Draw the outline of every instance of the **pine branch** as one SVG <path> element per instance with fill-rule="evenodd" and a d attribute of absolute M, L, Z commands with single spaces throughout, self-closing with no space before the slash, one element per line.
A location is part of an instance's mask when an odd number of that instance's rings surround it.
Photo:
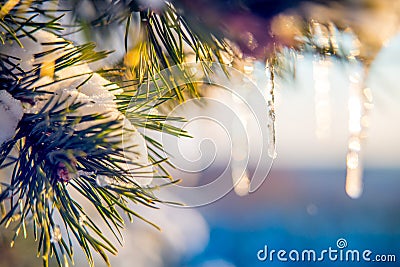
<path fill-rule="evenodd" d="M 48 31 L 56 32 L 62 30 L 59 20 L 62 16 L 55 17 L 55 10 L 44 7 L 48 3 L 52 2 L 52 0 L 37 1 L 29 0 L 22 1 L 12 0 L 2 0 L 0 3 L 1 8 L 0 15 L 0 28 L 7 34 L 0 36 L 0 43 L 5 46 L 7 42 L 14 41 L 18 43 L 22 47 L 20 40 L 21 37 L 28 37 L 34 39 L 32 35 L 35 32 L 41 29 L 45 29 Z M 41 14 L 41 19 L 38 18 Z"/>
<path fill-rule="evenodd" d="M 152 80 L 159 76 L 161 71 L 172 66 L 179 65 L 186 62 L 186 56 L 189 50 L 193 51 L 198 62 L 222 61 L 221 50 L 231 55 L 231 50 L 228 43 L 207 33 L 193 31 L 194 27 L 189 27 L 185 17 L 177 11 L 170 1 L 160 2 L 160 6 L 155 9 L 152 8 L 151 4 L 144 4 L 137 1 L 111 1 L 111 3 L 102 0 L 96 1 L 93 0 L 89 2 L 97 12 L 94 18 L 88 19 L 80 15 L 78 2 L 72 3 L 72 9 L 76 22 L 80 24 L 83 30 L 87 32 L 98 27 L 106 25 L 125 25 L 125 30 L 124 43 L 126 54 L 124 63 L 127 68 L 127 78 L 133 80 L 137 80 L 139 85 L 147 80 Z M 199 94 L 196 88 L 196 84 L 191 81 L 190 76 L 186 70 L 182 69 L 182 73 L 186 76 L 186 87 L 175 87 L 173 97 L 183 102 L 187 97 L 184 91 L 188 91 L 187 95 L 190 97 L 198 97 Z M 133 38 L 130 34 L 132 28 L 139 30 L 139 35 L 130 48 L 128 42 Z"/>
<path fill-rule="evenodd" d="M 7 33 L 1 40 L 3 44 L 0 65 L 1 90 L 7 90 L 13 97 L 31 105 L 45 104 L 40 110 L 27 108 L 18 126 L 14 138 L 2 144 L 0 148 L 0 168 L 13 168 L 10 181 L 1 185 L 0 200 L 4 212 L 0 224 L 14 227 L 13 245 L 22 230 L 25 238 L 27 225 L 32 225 L 35 239 L 38 243 L 38 253 L 43 259 L 43 265 L 47 266 L 53 254 L 60 267 L 73 261 L 73 239 L 77 242 L 84 252 L 90 265 L 94 265 L 92 251 L 98 252 L 109 266 L 108 253 L 115 254 L 117 249 L 86 211 L 82 204 L 73 199 L 70 193 L 74 192 L 82 195 L 96 210 L 117 241 L 121 243 L 125 213 L 130 219 L 139 218 L 156 227 L 128 206 L 131 202 L 155 208 L 160 201 L 152 192 L 160 187 L 141 186 L 134 178 L 142 176 L 146 167 L 124 154 L 121 136 L 123 130 L 121 120 L 111 119 L 112 113 L 95 113 L 83 114 L 79 111 L 89 103 L 60 94 L 55 88 L 79 81 L 73 88 L 65 88 L 77 92 L 99 73 L 113 82 L 104 86 L 112 91 L 117 86 L 125 91 L 114 98 L 119 111 L 130 115 L 129 120 L 134 126 L 148 130 L 161 131 L 178 137 L 190 135 L 181 129 L 171 126 L 168 122 L 184 120 L 152 113 L 151 110 L 169 101 L 184 101 L 187 96 L 199 96 L 196 86 L 186 69 L 180 69 L 186 86 L 176 86 L 173 80 L 164 81 L 161 72 L 166 68 L 185 62 L 185 46 L 193 50 L 197 61 L 208 61 L 221 60 L 217 50 L 225 47 L 210 36 L 206 38 L 192 31 L 184 19 L 169 2 L 160 13 L 148 7 L 143 8 L 133 6 L 133 2 L 119 1 L 117 5 L 106 5 L 106 10 L 90 23 L 81 20 L 83 31 L 85 25 L 99 25 L 115 22 L 126 25 L 126 41 L 129 36 L 130 21 L 133 12 L 140 12 L 141 39 L 135 47 L 127 49 L 126 63 L 128 72 L 121 66 L 109 70 L 91 71 L 86 64 L 105 58 L 110 53 L 106 51 L 96 51 L 93 43 L 78 45 L 61 38 L 48 41 L 39 40 L 34 36 L 44 30 L 62 37 L 64 25 L 59 22 L 64 10 L 51 9 L 47 2 L 42 4 L 41 1 L 21 1 L 9 10 L 3 9 L 0 25 Z M 24 39 L 30 39 L 43 49 L 33 57 L 32 69 L 23 68 L 21 59 L 7 52 L 7 47 L 16 42 L 22 47 Z M 162 144 L 145 135 L 150 163 L 159 168 L 154 178 L 171 178 L 162 164 L 170 164 L 163 153 Z M 155 92 L 137 90 L 152 82 L 156 85 L 155 89 L 163 93 L 162 97 L 155 96 Z M 68 75 L 68 69 L 84 66 L 85 71 Z M 129 171 L 121 166 L 125 164 L 138 167 Z M 62 225 L 55 219 L 58 212 Z M 106 1 L 93 1 L 96 6 Z M 121 5 L 128 5 L 129 9 L 120 9 Z M 66 235 L 61 232 L 66 229 Z"/>
<path fill-rule="evenodd" d="M 53 220 L 55 208 L 59 212 L 69 232 L 75 236 L 85 252 L 92 265 L 93 261 L 89 246 L 101 254 L 106 262 L 108 262 L 105 250 L 115 254 L 116 249 L 91 220 L 81 206 L 69 196 L 67 184 L 71 186 L 89 200 L 97 210 L 117 239 L 120 239 L 120 230 L 123 226 L 121 211 L 149 222 L 127 206 L 128 200 L 144 204 L 151 207 L 159 200 L 151 194 L 151 188 L 143 189 L 133 181 L 127 171 L 119 167 L 115 163 L 126 159 L 119 145 L 119 141 L 111 141 L 114 132 L 122 126 L 117 121 L 112 121 L 82 130 L 76 130 L 74 126 L 86 121 L 96 121 L 107 117 L 107 115 L 72 116 L 83 104 L 77 103 L 63 109 L 65 102 L 53 97 L 49 103 L 56 103 L 47 105 L 39 114 L 25 114 L 20 123 L 20 127 L 14 139 L 2 145 L 1 150 L 0 165 L 12 161 L 14 165 L 13 174 L 10 184 L 5 184 L 0 197 L 0 202 L 7 202 L 9 210 L 0 223 L 8 225 L 15 220 L 16 226 L 16 232 L 13 242 L 17 237 L 21 228 L 26 228 L 26 221 L 33 221 L 35 228 L 35 233 L 39 232 L 39 247 L 44 260 L 44 265 L 48 264 L 49 256 L 54 253 L 58 261 L 67 256 L 72 259 L 72 248 L 63 237 L 57 237 L 57 226 Z M 9 153 L 13 147 L 18 147 L 18 156 L 10 158 Z M 98 180 L 109 179 L 109 183 L 103 184 Z"/>

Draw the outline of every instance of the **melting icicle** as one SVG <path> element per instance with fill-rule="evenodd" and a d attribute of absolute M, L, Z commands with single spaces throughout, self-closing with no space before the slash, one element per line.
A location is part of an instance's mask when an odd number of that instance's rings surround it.
<path fill-rule="evenodd" d="M 368 126 L 367 122 L 368 116 L 368 112 L 372 107 L 372 92 L 367 88 L 363 87 L 363 78 L 360 72 L 357 72 L 350 75 L 349 98 L 348 106 L 349 114 L 349 129 L 350 137 L 348 143 L 348 151 L 346 161 L 347 172 L 346 177 L 346 193 L 352 198 L 356 198 L 360 197 L 363 191 L 363 171 L 361 159 L 362 143 L 362 139 L 366 136 L 365 131 Z"/>
<path fill-rule="evenodd" d="M 313 71 L 314 83 L 315 97 L 314 99 L 315 103 L 316 125 L 316 130 L 315 128 L 317 138 L 322 139 L 329 137 L 330 131 L 331 114 L 330 95 L 329 70 L 331 62 L 323 59 L 319 59 L 313 62 Z"/>
<path fill-rule="evenodd" d="M 268 155 L 273 159 L 277 158 L 276 145 L 275 124 L 275 78 L 274 67 L 273 63 L 271 61 L 267 62 L 270 74 L 270 99 L 268 102 L 269 111 L 268 112 L 268 129 L 269 131 L 268 136 L 269 140 L 268 141 Z"/>
<path fill-rule="evenodd" d="M 362 108 L 362 101 L 360 93 L 361 89 L 361 78 L 359 73 L 354 73 L 348 78 L 350 79 L 349 94 L 348 106 L 349 116 L 349 125 L 348 125 L 350 136 L 348 144 L 348 151 L 346 161 L 347 172 L 346 177 L 346 193 L 352 198 L 357 198 L 361 196 L 362 190 L 362 171 L 360 163 L 361 140 L 360 139 L 361 128 Z"/>
<path fill-rule="evenodd" d="M 62 237 L 61 229 L 60 229 L 59 225 L 55 225 L 57 226 L 54 226 L 51 240 L 52 243 L 56 243 L 60 241 L 61 241 Z"/>

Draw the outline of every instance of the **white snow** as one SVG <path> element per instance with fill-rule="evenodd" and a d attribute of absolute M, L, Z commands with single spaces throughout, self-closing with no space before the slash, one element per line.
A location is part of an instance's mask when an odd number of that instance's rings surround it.
<path fill-rule="evenodd" d="M 16 128 L 23 115 L 23 109 L 20 101 L 12 97 L 8 92 L 4 90 L 0 90 L 0 124 L 2 129 L 0 132 L 0 146 L 4 142 L 10 139 L 14 136 Z"/>
<path fill-rule="evenodd" d="M 65 68 L 55 73 L 56 79 L 61 81 L 55 83 L 52 77 L 44 76 L 32 86 L 40 88 L 53 93 L 63 99 L 67 98 L 66 105 L 70 105 L 74 102 L 81 102 L 86 104 L 77 110 L 77 115 L 106 114 L 108 118 L 91 122 L 80 123 L 77 127 L 77 131 L 91 126 L 113 120 L 118 122 L 122 127 L 122 130 L 118 132 L 117 138 L 122 141 L 121 148 L 125 149 L 124 153 L 126 157 L 133 159 L 136 164 L 123 164 L 119 163 L 121 167 L 131 172 L 135 180 L 142 185 L 148 185 L 151 181 L 153 168 L 149 164 L 147 148 L 144 138 L 117 108 L 115 101 L 115 94 L 121 92 L 122 90 L 95 72 L 94 74 L 88 64 L 80 64 Z M 35 64 L 40 64 L 45 61 L 53 61 L 62 56 L 65 52 L 61 51 L 57 51 L 39 59 L 35 59 L 34 54 L 51 50 L 55 47 L 51 45 L 40 45 L 45 43 L 65 41 L 65 40 L 51 33 L 40 30 L 33 34 L 37 41 L 37 43 L 28 38 L 21 39 L 24 48 L 20 47 L 15 43 L 10 46 L 4 46 L 0 47 L 0 52 L 11 54 L 21 58 L 21 68 L 26 71 L 32 69 Z M 13 135 L 16 126 L 18 122 L 18 116 L 4 115 L 9 113 L 2 112 L 0 122 L 10 121 L 9 123 L 12 130 L 0 135 L 2 140 Z M 25 111 L 34 112 L 38 112 L 45 104 L 48 100 L 38 100 L 35 106 Z M 74 44 L 70 44 L 67 48 L 72 48 Z M 138 169 L 138 166 L 148 166 L 143 168 Z M 86 83 L 81 84 L 92 75 Z"/>

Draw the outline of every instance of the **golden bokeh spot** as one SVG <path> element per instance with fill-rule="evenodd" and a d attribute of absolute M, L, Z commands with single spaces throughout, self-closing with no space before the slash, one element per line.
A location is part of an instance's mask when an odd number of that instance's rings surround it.
<path fill-rule="evenodd" d="M 140 47 L 138 46 L 133 48 L 127 52 L 124 58 L 124 64 L 128 67 L 135 67 L 139 64 L 141 56 L 140 53 Z"/>
<path fill-rule="evenodd" d="M 4 18 L 20 1 L 21 0 L 9 0 L 1 7 L 0 14 L 0 19 Z"/>
<path fill-rule="evenodd" d="M 301 36 L 301 31 L 297 25 L 301 25 L 301 21 L 300 20 L 297 16 L 280 14 L 282 15 L 279 15 L 275 17 L 274 17 L 271 23 L 271 30 L 274 35 L 280 39 L 280 41 L 287 45 L 293 45 L 295 42 L 295 37 L 297 36 Z"/>
<path fill-rule="evenodd" d="M 47 60 L 49 61 L 44 61 L 41 66 L 40 71 L 40 77 L 44 77 L 47 76 L 52 78 L 54 77 L 55 69 L 55 61 L 53 60 Z"/>

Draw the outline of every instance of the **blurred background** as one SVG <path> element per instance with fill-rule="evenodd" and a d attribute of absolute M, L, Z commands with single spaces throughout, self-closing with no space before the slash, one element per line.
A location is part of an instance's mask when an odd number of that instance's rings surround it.
<path fill-rule="evenodd" d="M 370 250 L 377 254 L 393 254 L 397 256 L 397 263 L 345 263 L 346 266 L 398 266 L 400 259 L 400 143 L 400 107 L 399 102 L 400 44 L 398 7 L 400 1 L 337 1 L 348 3 L 363 2 L 367 8 L 349 8 L 345 10 L 340 6 L 319 5 L 294 1 L 276 8 L 272 14 L 261 10 L 270 10 L 267 1 L 250 1 L 245 14 L 250 14 L 249 21 L 269 19 L 295 6 L 299 15 L 312 13 L 324 18 L 324 14 L 329 14 L 331 20 L 339 20 L 344 24 L 349 24 L 357 31 L 361 43 L 368 43 L 368 48 L 364 52 L 371 62 L 366 84 L 372 90 L 374 107 L 369 116 L 368 133 L 362 152 L 364 192 L 358 199 L 352 199 L 345 193 L 346 163 L 349 134 L 349 70 L 354 67 L 340 60 L 332 59 L 324 66 L 316 64 L 320 60 L 305 52 L 295 58 L 294 78 L 277 79 L 275 95 L 276 129 L 276 145 L 277 155 L 267 178 L 256 192 L 250 193 L 234 189 L 220 199 L 204 206 L 192 208 L 186 208 L 164 205 L 158 211 L 134 206 L 139 213 L 162 227 L 161 232 L 140 221 L 127 225 L 124 244 L 118 256 L 110 258 L 113 266 L 186 267 L 299 266 L 343 266 L 341 262 L 310 262 L 294 263 L 257 261 L 257 252 L 266 245 L 272 249 L 313 249 L 317 251 L 336 246 L 336 242 L 340 237 L 347 240 L 349 249 Z M 227 158 L 223 156 L 218 160 L 208 164 L 218 142 L 204 143 L 200 147 L 195 137 L 194 142 L 184 141 L 184 150 L 194 158 L 199 157 L 198 164 L 206 166 L 202 171 L 195 174 L 175 170 L 175 177 L 183 179 L 183 185 L 194 187 L 210 183 L 217 177 L 231 181 L 231 172 L 223 172 Z M 9 248 L 10 233 L 3 229 L 0 241 L 0 266 L 41 266 L 41 260 L 37 259 L 33 240 L 18 241 L 13 249 Z M 216 131 L 200 124 L 191 127 L 190 132 L 193 136 L 199 135 L 211 140 L 221 138 Z M 257 52 L 253 52 L 252 68 L 261 70 L 265 77 L 251 77 L 255 80 L 267 77 L 265 63 L 257 60 Z M 181 196 L 166 188 L 159 191 L 160 198 L 180 201 Z M 328 91 L 322 99 L 316 99 L 316 88 L 323 77 Z M 84 255 L 76 248 L 76 266 L 87 266 Z M 256 146 L 262 142 L 262 137 L 250 133 L 249 146 Z M 246 171 L 251 178 L 254 171 L 254 164 L 249 164 Z M 272 159 L 266 158 L 261 160 L 268 168 Z M 208 90 L 207 96 L 216 97 L 216 91 Z M 208 109 L 207 113 L 211 118 L 216 110 Z M 181 114 L 188 116 L 190 112 L 203 112 L 191 110 Z M 235 109 L 235 102 L 225 101 Z M 325 103 L 322 109 L 318 104 L 318 100 Z M 316 116 L 321 113 L 325 116 L 322 120 Z M 97 266 L 103 266 L 100 259 Z"/>
<path fill-rule="evenodd" d="M 373 93 L 374 107 L 369 116 L 369 127 L 361 154 L 363 167 L 364 191 L 358 199 L 352 199 L 345 193 L 346 165 L 346 155 L 348 151 L 349 128 L 349 64 L 331 59 L 325 79 L 329 87 L 328 103 L 324 110 L 328 125 L 319 125 L 316 110 L 319 101 L 315 97 L 315 87 L 319 80 L 315 57 L 306 54 L 296 60 L 296 79 L 279 80 L 275 96 L 277 156 L 267 178 L 255 193 L 246 194 L 236 188 L 224 197 L 206 206 L 189 209 L 202 215 L 207 225 L 207 241 L 202 249 L 194 255 L 190 253 L 184 255 L 176 266 L 388 266 L 397 266 L 399 262 L 379 263 L 304 262 L 298 263 L 258 261 L 256 253 L 266 245 L 271 249 L 313 249 L 320 251 L 329 247 L 336 248 L 336 242 L 340 237 L 347 240 L 349 249 L 370 250 L 375 253 L 399 255 L 400 241 L 400 200 L 397 192 L 400 187 L 400 124 L 399 89 L 396 77 L 400 69 L 400 36 L 396 36 L 386 43 L 372 64 L 367 80 L 367 85 Z M 207 184 L 221 175 L 224 166 L 221 161 L 196 175 L 179 173 L 187 186 Z M 190 133 L 201 135 L 207 132 L 209 139 L 218 140 L 215 145 L 222 144 L 216 128 L 198 126 Z M 187 151 L 201 151 L 204 161 L 208 162 L 207 151 L 222 151 L 195 144 L 191 147 L 186 143 Z M 262 136 L 254 136 L 249 129 L 249 143 L 258 145 L 262 144 Z M 250 162 L 247 170 L 250 178 L 254 171 L 254 163 Z M 198 232 L 194 226 L 199 224 L 194 221 L 192 235 L 197 236 Z M 232 179 L 231 172 L 223 174 L 227 180 Z M 262 64 L 255 64 L 255 68 L 263 68 Z M 261 161 L 269 165 L 269 160 L 265 158 Z"/>

